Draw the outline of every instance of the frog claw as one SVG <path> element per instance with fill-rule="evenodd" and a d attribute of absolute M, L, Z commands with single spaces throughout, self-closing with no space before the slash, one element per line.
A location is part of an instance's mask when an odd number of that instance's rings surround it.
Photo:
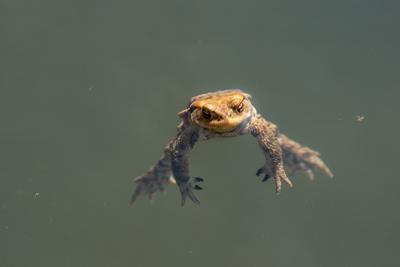
<path fill-rule="evenodd" d="M 265 166 L 263 167 L 258 169 L 256 173 L 256 174 L 259 178 L 262 174 L 264 175 L 261 181 L 264 182 L 265 182 L 270 178 L 273 176 L 271 174 Z"/>
<path fill-rule="evenodd" d="M 195 182 L 202 182 L 205 180 L 203 178 L 199 177 L 194 177 L 193 180 L 194 178 Z"/>

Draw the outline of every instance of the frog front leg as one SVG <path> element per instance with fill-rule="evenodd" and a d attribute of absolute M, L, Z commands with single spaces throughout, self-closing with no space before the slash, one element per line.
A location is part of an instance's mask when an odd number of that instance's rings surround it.
<path fill-rule="evenodd" d="M 252 135 L 257 138 L 259 144 L 264 153 L 266 161 L 263 167 L 257 171 L 257 176 L 264 175 L 263 180 L 264 182 L 270 177 L 274 177 L 276 186 L 276 192 L 281 192 L 282 182 L 283 181 L 292 187 L 292 183 L 286 174 L 284 169 L 283 162 L 281 146 L 278 139 L 279 133 L 276 125 L 272 123 L 267 121 L 259 115 L 256 115 L 252 120 L 249 126 L 249 130 Z"/>
<path fill-rule="evenodd" d="M 193 201 L 194 203 L 199 204 L 200 202 L 194 194 L 193 189 L 198 190 L 203 189 L 197 184 L 203 181 L 203 178 L 195 177 L 191 178 L 189 172 L 189 153 L 198 139 L 198 133 L 194 131 L 189 131 L 182 130 L 177 136 L 172 145 L 171 154 L 171 161 L 172 171 L 173 175 L 181 193 L 181 205 L 183 206 L 187 198 Z"/>

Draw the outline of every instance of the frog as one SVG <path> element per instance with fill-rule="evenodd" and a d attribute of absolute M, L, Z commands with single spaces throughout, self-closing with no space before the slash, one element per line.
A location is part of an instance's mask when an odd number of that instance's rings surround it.
<path fill-rule="evenodd" d="M 192 97 L 187 105 L 177 114 L 180 120 L 176 136 L 167 143 L 159 160 L 144 174 L 134 179 L 136 186 L 130 200 L 130 204 L 134 203 L 139 196 L 147 196 L 150 200 L 155 193 L 164 191 L 167 185 L 174 184 L 178 186 L 181 197 L 181 205 L 185 205 L 187 198 L 196 204 L 200 203 L 194 191 L 203 189 L 204 178 L 190 175 L 189 168 L 189 156 L 190 152 L 198 142 L 216 138 L 234 137 L 249 134 L 256 139 L 264 155 L 265 162 L 255 173 L 264 182 L 273 177 L 275 184 L 275 191 L 280 194 L 283 184 L 293 188 L 293 184 L 287 174 L 293 175 L 297 172 L 302 172 L 314 181 L 314 172 L 318 170 L 330 178 L 334 175 L 321 158 L 320 153 L 291 139 L 280 132 L 276 124 L 266 119 L 258 113 L 251 101 L 251 95 L 239 89 L 227 89 L 202 94 Z"/>

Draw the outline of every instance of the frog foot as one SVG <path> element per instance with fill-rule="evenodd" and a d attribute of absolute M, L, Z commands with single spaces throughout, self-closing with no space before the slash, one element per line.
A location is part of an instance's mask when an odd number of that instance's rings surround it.
<path fill-rule="evenodd" d="M 196 204 L 200 204 L 200 202 L 194 194 L 193 189 L 196 190 L 202 190 L 203 188 L 199 185 L 198 184 L 204 181 L 204 179 L 199 177 L 195 177 L 184 183 L 178 183 L 178 186 L 181 193 L 181 204 L 183 207 L 185 203 L 187 198 L 188 198 L 193 202 Z"/>
<path fill-rule="evenodd" d="M 158 177 L 151 173 L 153 172 L 149 172 L 145 174 L 136 178 L 135 177 L 136 188 L 134 193 L 132 194 L 130 202 L 131 205 L 135 202 L 138 197 L 142 195 L 147 195 L 150 200 L 152 199 L 154 193 L 161 192 L 165 191 L 165 185 L 170 184 L 174 184 L 176 180 L 172 177 L 167 177 L 169 178 L 163 177 Z"/>
<path fill-rule="evenodd" d="M 281 190 L 282 185 L 282 181 L 283 181 L 290 186 L 288 187 L 293 187 L 293 185 L 289 178 L 287 176 L 283 168 L 284 167 L 279 166 L 274 175 L 270 167 L 266 165 L 264 165 L 264 166 L 258 169 L 256 173 L 257 176 L 262 176 L 262 182 L 266 182 L 269 178 L 274 177 L 275 179 L 276 191 L 278 194 Z"/>
<path fill-rule="evenodd" d="M 314 181 L 314 171 L 318 170 L 326 175 L 331 178 L 333 178 L 333 174 L 327 166 L 322 160 L 319 153 L 307 147 L 303 147 L 297 151 L 292 151 L 290 156 L 291 160 L 289 162 L 288 167 L 293 174 L 298 171 L 303 172 L 307 175 L 310 181 Z"/>

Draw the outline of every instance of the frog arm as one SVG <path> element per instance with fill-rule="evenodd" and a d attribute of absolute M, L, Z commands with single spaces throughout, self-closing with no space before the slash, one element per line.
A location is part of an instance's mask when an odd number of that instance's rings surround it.
<path fill-rule="evenodd" d="M 184 127 L 183 122 L 178 128 L 178 133 L 166 146 L 163 154 L 156 164 L 151 167 L 146 173 L 139 177 L 135 178 L 136 188 L 131 197 L 131 204 L 135 202 L 140 195 L 146 195 L 151 199 L 154 193 L 160 191 L 164 191 L 165 186 L 168 184 L 177 184 L 180 190 L 182 197 L 182 205 L 184 204 L 187 197 L 189 197 L 193 202 L 198 204 L 199 202 L 191 189 L 201 190 L 202 189 L 197 183 L 202 182 L 203 178 L 195 177 L 191 180 L 189 174 L 189 153 L 198 139 L 198 133 L 194 130 L 190 130 L 190 127 Z M 171 175 L 172 172 L 173 178 Z"/>
<path fill-rule="evenodd" d="M 171 158 L 172 172 L 181 193 L 181 205 L 183 206 L 187 198 L 188 198 L 195 203 L 198 204 L 200 203 L 194 194 L 193 189 L 199 190 L 203 189 L 196 183 L 202 182 L 204 180 L 202 178 L 196 177 L 191 178 L 189 172 L 189 153 L 193 148 L 195 144 L 198 140 L 199 136 L 198 132 L 192 129 L 184 129 L 179 132 L 177 136 L 173 141 L 171 148 Z"/>
<path fill-rule="evenodd" d="M 266 161 L 262 168 L 257 171 L 258 176 L 262 174 L 264 175 L 263 181 L 265 181 L 270 177 L 274 177 L 276 186 L 276 192 L 281 192 L 282 182 L 283 181 L 292 187 L 292 183 L 287 176 L 284 169 L 283 159 L 281 146 L 278 139 L 279 135 L 278 129 L 276 125 L 266 120 L 257 114 L 252 119 L 249 123 L 248 128 L 249 132 L 257 139 L 259 144 L 261 148 L 264 153 Z"/>

